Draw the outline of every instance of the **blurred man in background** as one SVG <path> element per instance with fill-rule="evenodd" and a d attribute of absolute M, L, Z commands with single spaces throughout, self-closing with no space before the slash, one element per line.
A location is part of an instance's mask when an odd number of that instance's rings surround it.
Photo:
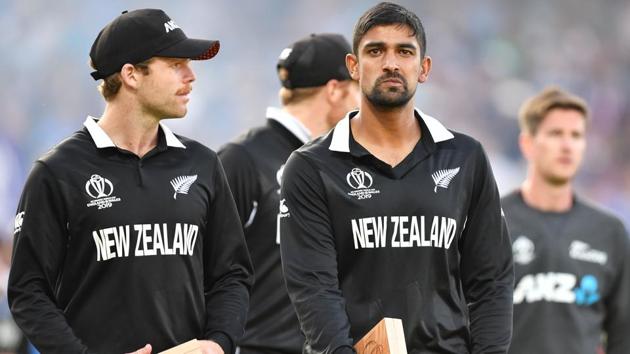
<path fill-rule="evenodd" d="M 586 103 L 580 98 L 553 86 L 544 90 L 524 103 L 519 114 L 521 132 L 519 142 L 521 150 L 528 163 L 528 174 L 520 189 L 504 197 L 502 202 L 512 238 L 512 246 L 516 277 L 514 296 L 514 331 L 510 354 L 548 353 L 593 354 L 602 342 L 602 334 L 605 334 L 605 349 L 608 354 L 628 353 L 630 349 L 630 241 L 623 225 L 619 219 L 577 196 L 573 188 L 573 182 L 583 157 L 586 145 L 585 136 L 589 115 Z"/>
<path fill-rule="evenodd" d="M 279 220 L 278 205 L 282 211 L 284 207 L 280 202 L 280 185 L 285 161 L 293 151 L 312 139 L 328 131 L 349 111 L 358 106 L 358 85 L 351 78 L 345 65 L 345 55 L 351 52 L 350 44 L 340 34 L 313 34 L 296 42 L 281 52 L 277 66 L 277 70 L 282 86 L 279 93 L 282 104 L 282 109 L 269 107 L 266 114 L 267 120 L 266 125 L 253 129 L 225 146 L 219 151 L 245 232 L 246 241 L 251 255 L 256 277 L 251 296 L 250 308 L 244 337 L 238 342 L 241 354 L 263 353 L 268 354 L 284 353 L 301 354 L 304 341 L 295 312 L 289 300 L 282 274 L 279 245 L 280 241 L 277 225 Z"/>
<path fill-rule="evenodd" d="M 100 90 L 107 103 L 101 119 L 86 117 L 84 127 L 36 161 L 24 188 L 15 219 L 14 250 L 8 289 L 10 307 L 16 322 L 41 353 L 123 353 L 135 350 L 139 354 L 157 352 L 196 338 L 205 354 L 226 354 L 235 352 L 235 340 L 242 335 L 252 278 L 251 266 L 235 206 L 221 165 L 215 153 L 198 142 L 174 134 L 161 123 L 162 119 L 185 116 L 195 76 L 190 66 L 190 59 L 211 59 L 220 50 L 218 41 L 189 39 L 177 24 L 161 10 L 145 9 L 123 13 L 102 29 L 94 42 L 90 54 L 94 80 L 103 79 Z"/>
<path fill-rule="evenodd" d="M 288 290 L 309 346 L 317 353 L 338 354 L 353 353 L 353 345 L 384 317 L 402 318 L 408 353 L 506 353 L 511 336 L 513 275 L 509 236 L 500 210 L 499 195 L 491 169 L 481 144 L 469 136 L 449 131 L 436 119 L 414 108 L 413 98 L 419 83 L 427 82 L 432 60 L 426 54 L 426 36 L 420 19 L 411 11 L 393 3 L 381 3 L 364 13 L 354 27 L 353 52 L 345 58 L 351 76 L 359 82 L 361 93 L 360 110 L 351 112 L 328 134 L 295 151 L 287 161 L 282 186 L 280 225 L 282 261 Z"/>

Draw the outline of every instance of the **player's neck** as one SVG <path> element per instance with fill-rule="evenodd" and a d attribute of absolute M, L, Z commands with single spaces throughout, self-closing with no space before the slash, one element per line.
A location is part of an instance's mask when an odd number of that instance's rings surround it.
<path fill-rule="evenodd" d="M 410 103 L 399 109 L 393 110 L 383 110 L 373 106 L 363 98 L 359 114 L 351 120 L 351 128 L 354 139 L 376 157 L 392 166 L 398 165 L 413 149 L 421 137 L 421 132 L 419 123 L 415 117 L 414 106 Z"/>
<path fill-rule="evenodd" d="M 318 137 L 329 130 L 325 121 L 326 114 L 321 107 L 321 105 L 313 104 L 293 104 L 288 106 L 284 106 L 283 110 L 298 120 L 303 126 L 307 128 L 311 135 L 311 139 Z"/>
<path fill-rule="evenodd" d="M 140 157 L 142 157 L 157 145 L 159 119 L 145 113 L 139 111 L 137 105 L 111 104 L 106 105 L 103 115 L 98 124 L 107 134 L 117 147 L 131 152 Z"/>
<path fill-rule="evenodd" d="M 547 212 L 565 212 L 571 209 L 573 205 L 573 191 L 571 182 L 559 185 L 554 185 L 546 181 L 541 177 L 530 176 L 523 182 L 521 189 L 521 193 L 526 204 L 536 209 Z"/>

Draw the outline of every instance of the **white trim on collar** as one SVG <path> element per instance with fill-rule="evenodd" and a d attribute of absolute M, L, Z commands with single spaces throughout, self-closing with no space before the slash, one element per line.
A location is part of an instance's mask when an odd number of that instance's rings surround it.
<path fill-rule="evenodd" d="M 117 147 L 114 143 L 104 130 L 97 124 L 97 118 L 90 116 L 88 116 L 84 122 L 84 126 L 86 127 L 94 142 L 97 147 L 98 148 Z M 185 149 L 186 147 L 172 132 L 165 124 L 159 123 L 165 136 L 167 146 L 172 147 L 183 148 Z"/>
<path fill-rule="evenodd" d="M 84 122 L 84 125 L 87 129 L 97 147 L 97 148 L 101 148 L 114 147 L 116 146 L 111 139 L 105 132 L 97 123 L 97 118 L 90 116 L 88 116 Z"/>
<path fill-rule="evenodd" d="M 186 149 L 186 147 L 173 133 L 165 124 L 161 123 L 160 124 L 160 125 L 165 136 L 167 146 Z"/>
<path fill-rule="evenodd" d="M 356 110 L 347 113 L 347 114 L 342 120 L 338 122 L 334 129 L 329 150 L 340 152 L 350 152 L 349 146 L 350 130 L 350 116 L 358 113 L 360 111 Z M 415 107 L 415 113 L 421 117 L 425 123 L 435 143 L 446 141 L 454 138 L 454 135 L 449 131 L 435 118 L 424 113 Z"/>
<path fill-rule="evenodd" d="M 268 107 L 266 111 L 266 117 L 274 120 L 280 123 L 303 143 L 307 143 L 311 138 L 312 135 L 308 128 L 307 128 L 295 117 L 291 115 L 285 111 L 275 107 Z"/>
<path fill-rule="evenodd" d="M 454 135 L 448 130 L 444 126 L 440 121 L 433 117 L 423 112 L 417 108 L 415 108 L 415 112 L 422 118 L 426 125 L 435 143 L 437 143 L 452 139 L 454 138 Z"/>

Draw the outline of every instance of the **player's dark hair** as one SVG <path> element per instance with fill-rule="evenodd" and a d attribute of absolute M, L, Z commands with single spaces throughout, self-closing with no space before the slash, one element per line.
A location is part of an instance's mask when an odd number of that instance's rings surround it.
<path fill-rule="evenodd" d="M 358 56 L 358 49 L 359 43 L 366 33 L 372 28 L 376 26 L 391 25 L 406 26 L 411 29 L 420 46 L 421 58 L 426 54 L 426 36 L 424 28 L 420 20 L 416 14 L 397 4 L 386 2 L 382 2 L 368 10 L 360 17 L 354 28 L 353 39 L 353 53 Z"/>
<path fill-rule="evenodd" d="M 524 102 L 519 111 L 519 124 L 522 132 L 525 132 L 531 135 L 535 135 L 540 125 L 550 111 L 554 109 L 566 109 L 578 111 L 584 116 L 585 120 L 588 120 L 589 116 L 588 106 L 583 99 L 559 88 L 560 87 L 551 86 L 546 88 L 538 94 Z"/>

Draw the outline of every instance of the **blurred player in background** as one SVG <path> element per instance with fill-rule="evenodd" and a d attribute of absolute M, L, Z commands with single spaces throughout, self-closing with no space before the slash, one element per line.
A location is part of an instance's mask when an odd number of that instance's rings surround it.
<path fill-rule="evenodd" d="M 502 203 L 512 238 L 512 246 L 516 280 L 514 295 L 514 330 L 510 354 L 546 353 L 555 354 L 593 354 L 601 344 L 604 333 L 605 349 L 608 354 L 630 353 L 630 241 L 623 225 L 618 218 L 577 196 L 573 187 L 573 182 L 583 157 L 586 146 L 586 133 L 589 117 L 587 105 L 582 99 L 558 88 L 552 87 L 544 90 L 524 103 L 519 114 L 521 132 L 519 142 L 521 150 L 528 163 L 528 174 L 520 189 L 504 197 Z"/>
<path fill-rule="evenodd" d="M 339 34 L 313 34 L 296 42 L 281 52 L 277 68 L 282 87 L 279 92 L 283 108 L 268 107 L 266 125 L 253 129 L 222 148 L 219 152 L 245 231 L 246 240 L 253 262 L 256 278 L 251 297 L 250 308 L 244 337 L 238 342 L 241 354 L 264 353 L 268 354 L 285 353 L 297 354 L 302 352 L 304 341 L 294 309 L 290 302 L 282 274 L 277 226 L 280 201 L 280 185 L 285 161 L 293 151 L 308 141 L 328 131 L 349 111 L 358 106 L 358 85 L 351 78 L 345 65 L 345 55 L 351 52 L 350 43 Z"/>

